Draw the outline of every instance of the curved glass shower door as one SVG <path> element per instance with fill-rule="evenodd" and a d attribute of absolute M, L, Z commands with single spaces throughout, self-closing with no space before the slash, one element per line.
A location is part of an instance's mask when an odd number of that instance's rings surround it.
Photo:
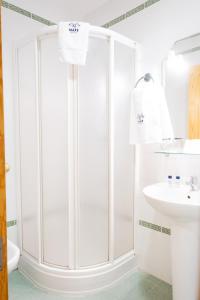
<path fill-rule="evenodd" d="M 78 148 L 78 199 L 80 207 L 80 220 L 79 226 L 80 230 L 79 251 L 80 254 L 79 261 L 81 267 L 106 263 L 109 258 L 109 92 L 109 41 L 104 39 L 90 38 L 89 49 L 87 57 L 87 66 L 79 67 L 78 78 Z"/>
<path fill-rule="evenodd" d="M 45 272 L 41 272 L 44 276 L 60 274 L 62 278 L 73 275 L 77 277 L 85 272 L 100 272 L 102 268 L 112 269 L 113 274 L 117 263 L 120 270 L 116 277 L 125 272 L 123 263 L 134 258 L 133 231 L 134 213 L 133 209 L 134 167 L 134 155 L 133 146 L 129 145 L 129 128 L 131 92 L 134 85 L 135 67 L 135 43 L 106 29 L 93 27 L 89 39 L 89 48 L 85 67 L 60 63 L 57 39 L 57 33 L 53 28 L 51 32 L 42 34 L 33 40 L 29 39 L 18 46 L 17 51 L 18 91 L 18 116 L 19 178 L 19 195 L 21 226 L 21 246 L 22 256 L 33 261 L 37 264 L 37 269 L 44 268 Z M 68 288 L 63 282 L 63 290 Z M 30 161 L 30 168 L 26 165 Z M 75 288 L 72 283 L 71 289 Z"/>

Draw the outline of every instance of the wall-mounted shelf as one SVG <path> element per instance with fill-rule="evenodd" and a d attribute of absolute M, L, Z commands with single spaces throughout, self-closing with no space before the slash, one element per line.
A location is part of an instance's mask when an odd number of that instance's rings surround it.
<path fill-rule="evenodd" d="M 171 155 L 191 155 L 196 156 L 200 155 L 200 153 L 194 153 L 184 152 L 180 152 L 176 151 L 178 152 L 174 151 L 166 151 L 162 150 L 164 151 L 155 151 L 154 153 L 158 154 Z"/>

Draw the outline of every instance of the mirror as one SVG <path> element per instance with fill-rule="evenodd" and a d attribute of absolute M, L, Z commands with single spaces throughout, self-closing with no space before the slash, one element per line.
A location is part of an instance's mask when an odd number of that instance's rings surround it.
<path fill-rule="evenodd" d="M 194 139 L 200 139 L 200 33 L 175 42 L 163 64 L 163 76 L 167 101 L 174 131 L 175 138 Z"/>

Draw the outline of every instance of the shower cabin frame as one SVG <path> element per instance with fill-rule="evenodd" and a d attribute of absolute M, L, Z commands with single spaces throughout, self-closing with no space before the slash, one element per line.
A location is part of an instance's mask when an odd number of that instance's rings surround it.
<path fill-rule="evenodd" d="M 130 39 L 110 30 L 101 27 L 91 26 L 90 32 L 90 36 L 106 40 L 109 42 L 109 58 L 108 97 L 109 121 L 109 147 L 108 145 L 109 159 L 108 173 L 109 179 L 109 195 L 108 202 L 109 208 L 108 219 L 109 224 L 108 228 L 109 232 L 108 249 L 108 262 L 101 264 L 85 267 L 80 267 L 78 259 L 79 257 L 79 249 L 78 245 L 79 237 L 79 226 L 78 222 L 79 206 L 77 192 L 77 187 L 74 178 L 77 177 L 77 119 L 76 111 L 78 100 L 78 94 L 71 94 L 77 90 L 74 85 L 78 86 L 78 81 L 70 81 L 68 76 L 68 97 L 69 101 L 68 106 L 68 125 L 69 147 L 68 149 L 69 173 L 74 175 L 69 177 L 69 193 L 68 197 L 69 212 L 68 216 L 69 232 L 69 268 L 59 268 L 43 263 L 42 226 L 42 173 L 40 161 L 38 163 L 38 172 L 37 176 L 39 200 L 37 206 L 38 213 L 37 228 L 39 247 L 38 262 L 23 249 L 22 225 L 21 194 L 21 176 L 20 171 L 17 172 L 17 191 L 18 213 L 18 229 L 19 239 L 22 257 L 19 267 L 20 271 L 37 285 L 48 290 L 70 294 L 82 294 L 91 291 L 95 291 L 103 287 L 108 286 L 128 272 L 133 270 L 136 266 L 136 259 L 134 249 L 122 256 L 116 259 L 114 257 L 114 190 L 113 186 L 114 163 L 113 159 L 114 155 L 114 146 L 112 137 L 114 132 L 113 119 L 113 85 L 114 63 L 114 43 L 117 42 L 130 48 L 133 49 L 135 57 L 134 65 L 134 69 L 135 78 L 137 75 L 137 66 L 138 44 Z M 34 35 L 16 44 L 14 56 L 15 74 L 15 93 L 16 136 L 17 170 L 21 169 L 20 136 L 19 98 L 18 69 L 18 49 L 34 39 L 36 63 L 35 67 L 36 71 L 36 84 L 37 128 L 39 133 L 38 140 L 38 157 L 41 157 L 41 129 L 40 106 L 40 48 L 40 42 L 49 35 L 54 35 L 57 31 L 57 26 L 52 26 L 45 29 L 38 35 Z M 70 65 L 69 70 L 71 77 L 78 78 L 79 74 L 79 67 L 75 65 Z M 134 147 L 133 150 L 133 160 L 135 160 Z M 133 88 L 135 79 L 133 77 Z M 134 197 L 135 191 L 132 192 Z M 135 217 L 132 221 L 135 222 Z M 133 166 L 135 174 L 135 167 Z"/>

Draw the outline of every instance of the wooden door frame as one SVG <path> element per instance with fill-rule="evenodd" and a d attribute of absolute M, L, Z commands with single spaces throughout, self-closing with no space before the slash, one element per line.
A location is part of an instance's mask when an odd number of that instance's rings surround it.
<path fill-rule="evenodd" d="M 0 270 L 0 299 L 3 300 L 8 300 L 8 286 L 7 263 L 7 236 L 6 215 L 6 193 L 5 188 L 6 190 L 5 181 L 5 150 L 4 129 L 4 125 L 3 92 L 3 85 L 2 62 L 2 47 L 1 24 L 1 0 L 0 2 L 0 238 L 2 238 L 2 262 L 3 262 L 2 266 L 2 270 Z"/>

